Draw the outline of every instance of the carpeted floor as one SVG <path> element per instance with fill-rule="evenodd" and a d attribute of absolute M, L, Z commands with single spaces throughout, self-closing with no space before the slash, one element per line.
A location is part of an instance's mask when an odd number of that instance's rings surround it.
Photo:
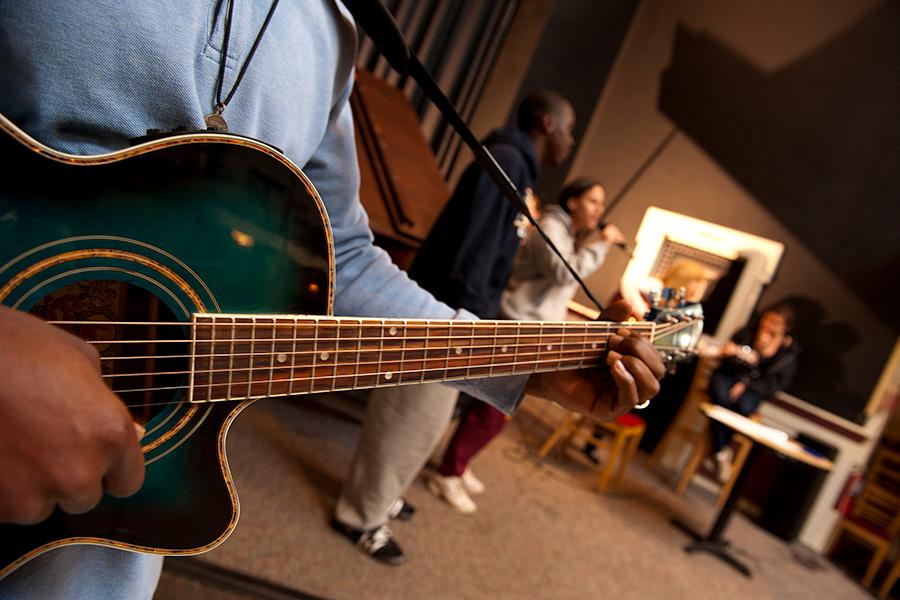
<path fill-rule="evenodd" d="M 242 504 L 241 520 L 234 534 L 218 548 L 196 559 L 168 559 L 156 600 L 239 600 L 249 598 L 553 598 L 681 598 L 828 599 L 869 597 L 867 592 L 825 560 L 803 548 L 787 544 L 737 515 L 725 531 L 740 557 L 754 572 L 749 579 L 710 555 L 684 553 L 685 535 L 668 523 L 675 516 L 706 532 L 715 514 L 711 495 L 693 486 L 684 497 L 674 496 L 669 483 L 642 468 L 639 454 L 623 480 L 601 495 L 591 487 L 594 471 L 558 451 L 540 465 L 533 457 L 558 409 L 541 401 L 528 402 L 502 434 L 472 465 L 489 490 L 476 498 L 480 510 L 470 517 L 459 516 L 425 490 L 421 476 L 405 496 L 419 510 L 410 522 L 391 524 L 408 557 L 407 565 L 392 568 L 375 563 L 330 529 L 328 523 L 360 425 L 348 415 L 359 407 L 325 398 L 298 402 L 266 400 L 249 407 L 236 421 L 229 435 L 229 456 Z"/>

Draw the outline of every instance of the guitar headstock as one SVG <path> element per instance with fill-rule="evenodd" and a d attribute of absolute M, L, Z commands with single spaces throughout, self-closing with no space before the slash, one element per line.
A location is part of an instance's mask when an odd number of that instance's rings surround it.
<path fill-rule="evenodd" d="M 687 302 L 684 298 L 683 290 L 667 289 L 652 293 L 650 297 L 650 308 L 643 319 L 657 323 L 657 325 L 653 343 L 666 363 L 670 365 L 693 358 L 697 353 L 697 345 L 703 333 L 703 312 L 701 304 L 694 302 Z"/>

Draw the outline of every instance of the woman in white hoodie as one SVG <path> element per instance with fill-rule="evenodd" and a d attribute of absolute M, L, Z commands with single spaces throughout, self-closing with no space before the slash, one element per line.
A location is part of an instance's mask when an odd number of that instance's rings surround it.
<path fill-rule="evenodd" d="M 590 178 L 579 178 L 568 184 L 562 191 L 557 204 L 546 207 L 541 214 L 540 223 L 546 233 L 582 278 L 594 273 L 603 263 L 611 244 L 622 244 L 626 239 L 615 225 L 600 226 L 605 209 L 606 192 L 602 184 Z M 566 304 L 574 295 L 578 284 L 563 263 L 544 242 L 536 231 L 532 230 L 518 256 L 507 288 L 502 296 L 501 309 L 504 318 L 522 320 L 560 321 L 566 319 Z"/>
<path fill-rule="evenodd" d="M 592 274 L 603 263 L 610 244 L 624 243 L 624 236 L 613 224 L 600 228 L 600 220 L 604 212 L 605 191 L 601 183 L 583 177 L 567 185 L 560 195 L 559 204 L 550 206 L 541 213 L 540 221 L 547 234 L 582 277 Z M 510 282 L 501 299 L 501 316 L 506 319 L 557 321 L 566 319 L 566 302 L 574 295 L 577 282 L 536 231 L 531 230 L 516 260 Z M 446 501 L 460 514 L 471 514 L 478 509 L 470 495 L 484 492 L 485 486 L 472 473 L 468 466 L 469 461 L 500 433 L 506 421 L 504 414 L 492 407 L 478 404 L 472 407 L 464 415 L 446 450 L 440 468 L 429 480 L 428 487 L 436 495 Z"/>

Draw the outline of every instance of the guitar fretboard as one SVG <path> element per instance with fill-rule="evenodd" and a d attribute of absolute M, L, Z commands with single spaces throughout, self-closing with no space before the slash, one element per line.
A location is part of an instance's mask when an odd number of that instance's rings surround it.
<path fill-rule="evenodd" d="M 652 341 L 655 323 L 495 321 L 448 321 L 299 316 L 258 316 L 198 313 L 193 319 L 190 402 L 208 402 L 303 394 L 523 374 L 581 368 L 601 364 L 610 335 L 622 327 L 643 331 Z"/>

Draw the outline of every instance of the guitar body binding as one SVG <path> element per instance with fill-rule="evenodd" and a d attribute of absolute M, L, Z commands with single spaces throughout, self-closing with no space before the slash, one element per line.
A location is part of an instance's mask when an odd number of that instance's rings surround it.
<path fill-rule="evenodd" d="M 204 403 L 187 402 L 186 351 L 190 344 L 190 322 L 194 313 L 278 313 L 331 314 L 333 295 L 333 245 L 324 205 L 306 176 L 275 149 L 243 137 L 208 133 L 188 134 L 156 140 L 110 154 L 84 157 L 59 153 L 35 141 L 0 114 L 0 146 L 8 175 L 0 196 L 0 303 L 52 320 L 81 322 L 73 333 L 92 341 L 100 353 L 105 376 L 139 390 L 141 377 L 106 371 L 107 367 L 130 362 L 117 355 L 117 340 L 146 336 L 149 329 L 124 324 L 160 319 L 171 324 L 145 341 L 155 349 L 170 343 L 174 376 L 150 386 L 171 389 L 121 394 L 145 406 L 133 413 L 147 427 L 142 443 L 146 468 L 145 485 L 128 499 L 106 495 L 98 506 L 81 516 L 57 511 L 41 524 L 29 526 L 0 525 L 0 579 L 40 553 L 69 544 L 93 544 L 140 552 L 170 555 L 203 553 L 225 540 L 238 523 L 239 503 L 226 458 L 226 436 L 233 419 L 254 400 Z"/>

